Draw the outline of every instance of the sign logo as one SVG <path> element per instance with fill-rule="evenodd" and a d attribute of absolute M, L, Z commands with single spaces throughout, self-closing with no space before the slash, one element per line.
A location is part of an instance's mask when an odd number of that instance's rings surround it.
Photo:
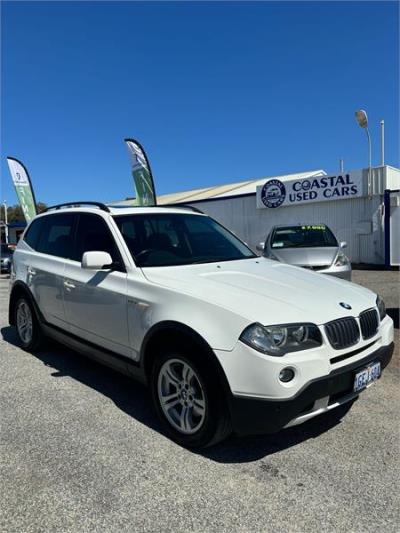
<path fill-rule="evenodd" d="M 276 208 L 282 205 L 286 197 L 286 189 L 284 184 L 280 181 L 276 179 L 273 179 L 266 182 L 262 188 L 261 193 L 261 200 L 266 207 L 271 208 Z"/>
<path fill-rule="evenodd" d="M 363 170 L 358 170 L 344 175 L 329 176 L 325 175 L 317 175 L 282 181 L 278 179 L 270 179 L 263 184 L 257 186 L 257 196 L 256 198 L 257 208 L 273 208 L 306 203 L 348 199 L 363 196 Z"/>
<path fill-rule="evenodd" d="M 339 305 L 348 310 L 352 309 L 352 307 L 348 304 L 344 302 L 340 302 Z"/>

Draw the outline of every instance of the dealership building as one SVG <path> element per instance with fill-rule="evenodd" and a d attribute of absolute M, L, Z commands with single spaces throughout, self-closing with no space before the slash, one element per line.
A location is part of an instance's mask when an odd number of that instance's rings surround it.
<path fill-rule="evenodd" d="M 184 204 L 193 206 L 208 214 L 233 231 L 254 249 L 258 243 L 263 242 L 273 226 L 288 224 L 327 224 L 335 234 L 338 240 L 347 242 L 346 253 L 352 263 L 385 264 L 385 247 L 387 256 L 389 232 L 391 244 L 391 265 L 399 265 L 400 220 L 400 169 L 389 166 L 383 166 L 370 169 L 361 169 L 335 175 L 328 175 L 323 169 L 286 175 L 267 177 L 212 187 L 159 196 L 158 205 Z M 121 205 L 132 205 L 132 199 L 117 203 Z M 384 194 L 387 189 L 393 191 L 389 196 Z"/>

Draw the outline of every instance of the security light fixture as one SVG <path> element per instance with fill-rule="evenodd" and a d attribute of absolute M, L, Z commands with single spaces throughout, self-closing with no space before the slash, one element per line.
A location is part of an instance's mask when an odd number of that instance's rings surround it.
<path fill-rule="evenodd" d="M 368 128 L 368 118 L 367 114 L 365 110 L 362 109 L 355 112 L 356 119 L 361 128 Z"/>

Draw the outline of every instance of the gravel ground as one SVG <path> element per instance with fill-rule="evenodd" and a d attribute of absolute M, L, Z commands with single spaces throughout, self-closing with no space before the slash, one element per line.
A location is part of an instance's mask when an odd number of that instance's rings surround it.
<path fill-rule="evenodd" d="M 0 280 L 0 358 L 1 468 L 0 491 L 0 532 L 131 532 L 135 531 L 174 532 L 200 531 L 281 532 L 399 532 L 399 505 L 399 353 L 379 382 L 365 392 L 342 422 L 332 427 L 320 421 L 282 432 L 274 436 L 230 440 L 202 453 L 194 453 L 181 448 L 161 434 L 146 391 L 143 387 L 56 344 L 50 344 L 47 350 L 32 356 L 18 348 L 14 331 L 7 324 L 8 280 Z M 354 280 L 377 291 L 385 298 L 391 314 L 398 317 L 398 272 L 354 272 Z"/>

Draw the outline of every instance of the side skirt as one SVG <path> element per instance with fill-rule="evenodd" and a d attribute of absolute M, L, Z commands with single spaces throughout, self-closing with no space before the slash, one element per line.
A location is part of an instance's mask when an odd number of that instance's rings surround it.
<path fill-rule="evenodd" d="M 146 384 L 146 380 L 144 372 L 141 366 L 127 357 L 116 353 L 84 340 L 77 336 L 42 321 L 40 324 L 44 334 L 49 337 L 74 350 L 87 357 L 129 376 L 132 376 L 139 381 Z"/>

